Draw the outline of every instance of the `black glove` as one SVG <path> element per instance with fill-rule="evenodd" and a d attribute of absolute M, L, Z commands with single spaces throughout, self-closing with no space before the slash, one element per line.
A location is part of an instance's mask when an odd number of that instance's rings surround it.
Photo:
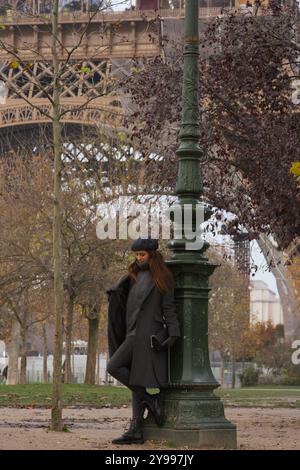
<path fill-rule="evenodd" d="M 168 347 L 172 347 L 178 338 L 177 336 L 169 336 L 162 344 L 162 348 Z"/>

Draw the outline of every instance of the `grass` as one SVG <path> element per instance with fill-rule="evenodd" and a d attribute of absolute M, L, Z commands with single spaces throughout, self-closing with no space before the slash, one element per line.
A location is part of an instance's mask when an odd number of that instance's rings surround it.
<path fill-rule="evenodd" d="M 128 389 L 121 387 L 88 385 L 78 384 L 62 384 L 63 396 L 63 406 L 79 406 L 107 407 L 111 406 L 115 407 L 119 407 L 123 405 L 130 405 L 131 401 L 131 395 Z M 4 385 L 0 386 L 0 406 L 24 407 L 51 407 L 51 398 L 52 388 L 51 384 L 27 384 L 25 385 Z"/>
<path fill-rule="evenodd" d="M 215 394 L 223 399 L 225 406 L 266 407 L 277 407 L 300 408 L 300 386 L 257 386 L 237 389 L 217 389 Z M 131 400 L 131 395 L 129 390 L 124 387 L 88 385 L 78 384 L 62 384 L 63 394 L 63 406 L 83 407 L 120 407 L 124 405 L 130 406 Z M 51 407 L 51 393 L 52 389 L 51 384 L 28 384 L 24 385 L 0 385 L 0 406 L 23 407 Z"/>
<path fill-rule="evenodd" d="M 229 406 L 264 407 L 277 407 L 300 408 L 300 386 L 292 386 L 260 385 L 262 386 L 249 387 L 234 389 L 220 389 L 215 392 L 223 400 L 225 405 Z"/>

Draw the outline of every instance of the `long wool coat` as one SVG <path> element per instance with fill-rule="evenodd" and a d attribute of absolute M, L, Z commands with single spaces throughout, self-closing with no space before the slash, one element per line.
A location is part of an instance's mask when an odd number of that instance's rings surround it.
<path fill-rule="evenodd" d="M 180 336 L 179 324 L 177 318 L 175 310 L 174 295 L 173 291 L 163 294 L 159 290 L 153 280 L 143 298 L 136 322 L 136 330 L 131 369 L 130 376 L 130 385 L 137 385 L 150 388 L 151 387 L 160 388 L 168 386 L 168 350 L 157 351 L 151 348 L 150 336 L 158 333 L 163 327 L 164 321 L 167 326 L 168 332 L 170 336 Z M 108 338 L 109 354 L 110 358 L 126 338 L 126 304 L 131 282 L 129 274 L 120 280 L 117 285 L 107 291 L 109 298 L 108 321 Z"/>

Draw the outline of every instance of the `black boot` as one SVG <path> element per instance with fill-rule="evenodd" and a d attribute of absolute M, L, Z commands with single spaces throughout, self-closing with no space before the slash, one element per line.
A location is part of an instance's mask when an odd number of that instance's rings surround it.
<path fill-rule="evenodd" d="M 113 445 L 114 444 L 120 445 L 131 444 L 142 444 L 144 443 L 143 434 L 143 420 L 138 418 L 134 418 L 130 421 L 130 425 L 128 431 L 127 431 L 120 437 L 112 440 Z"/>
<path fill-rule="evenodd" d="M 152 414 L 154 418 L 156 423 L 158 426 L 162 426 L 164 423 L 165 418 L 163 402 L 162 402 L 160 393 L 154 395 L 150 395 L 148 394 L 147 398 L 144 398 L 143 401 L 147 408 Z"/>

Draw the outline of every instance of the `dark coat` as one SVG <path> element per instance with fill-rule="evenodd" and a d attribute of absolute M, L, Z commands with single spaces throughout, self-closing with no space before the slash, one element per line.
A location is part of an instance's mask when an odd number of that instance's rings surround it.
<path fill-rule="evenodd" d="M 179 324 L 176 316 L 174 298 L 174 292 L 172 291 L 162 295 L 153 280 L 144 296 L 137 318 L 135 339 L 130 377 L 130 385 L 137 385 L 145 387 L 166 387 L 168 384 L 168 350 L 157 351 L 151 348 L 150 336 L 158 333 L 163 328 L 164 320 L 170 336 L 180 336 Z M 125 276 L 119 281 L 117 285 L 107 291 L 109 295 L 108 324 L 108 338 L 109 354 L 110 358 L 126 338 L 126 304 L 131 281 L 129 276 Z"/>

